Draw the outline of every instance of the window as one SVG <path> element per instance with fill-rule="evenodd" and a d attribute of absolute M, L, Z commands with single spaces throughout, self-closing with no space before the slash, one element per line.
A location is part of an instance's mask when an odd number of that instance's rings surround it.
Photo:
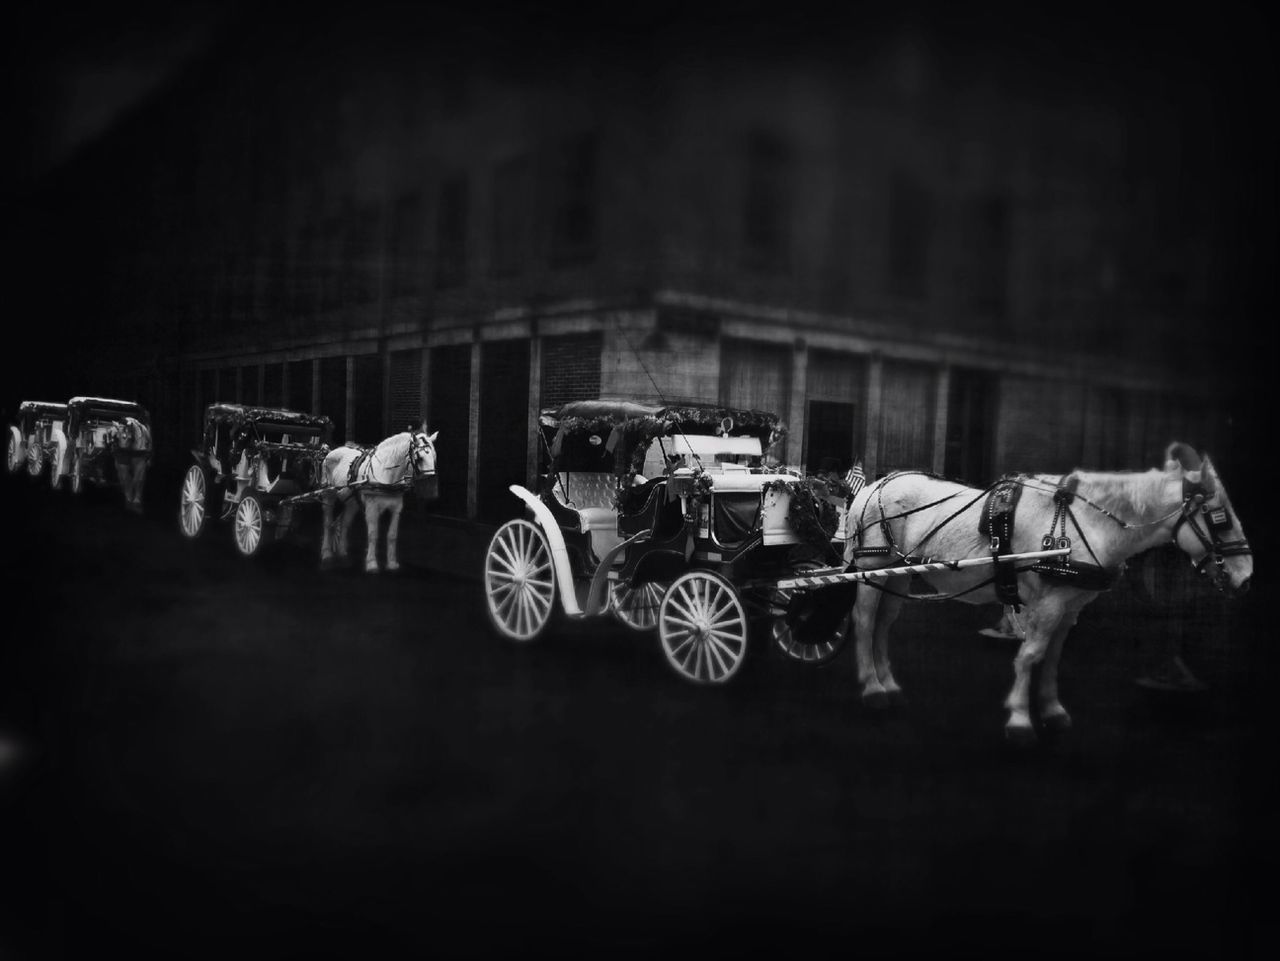
<path fill-rule="evenodd" d="M 808 405 L 806 469 L 810 472 L 821 472 L 836 471 L 842 476 L 852 466 L 857 454 L 854 449 L 855 438 L 856 404 L 849 402 L 811 400 Z"/>
<path fill-rule="evenodd" d="M 419 348 L 392 352 L 389 356 L 390 369 L 389 374 L 390 428 L 392 432 L 397 432 L 410 425 L 417 427 L 423 419 L 423 399 L 421 395 L 422 377 L 422 352 Z"/>
<path fill-rule="evenodd" d="M 898 173 L 891 179 L 889 200 L 888 279 L 889 291 L 892 295 L 908 299 L 923 299 L 927 289 L 928 251 L 933 229 L 933 201 L 927 189 L 906 174 Z"/>
<path fill-rule="evenodd" d="M 333 441 L 334 446 L 344 443 L 349 437 L 346 420 L 347 382 L 346 357 L 340 356 L 325 358 L 320 361 L 320 392 L 319 403 L 320 413 L 330 418 L 334 424 Z"/>
<path fill-rule="evenodd" d="M 784 272 L 789 267 L 791 237 L 790 225 L 792 161 L 788 147 L 779 137 L 765 133 L 755 133 L 748 138 L 743 215 L 743 252 L 745 265 L 750 268 Z"/>
<path fill-rule="evenodd" d="M 444 180 L 440 186 L 437 214 L 435 287 L 440 288 L 458 287 L 465 283 L 468 205 L 468 193 L 465 175 L 457 175 Z"/>
<path fill-rule="evenodd" d="M 944 464 L 944 472 L 947 477 L 982 486 L 994 480 L 994 444 L 996 428 L 998 379 L 994 373 L 955 367 L 950 373 Z"/>
<path fill-rule="evenodd" d="M 309 360 L 288 362 L 288 396 L 286 400 L 286 406 L 290 409 L 302 412 L 311 412 L 313 408 L 312 396 L 313 386 L 313 361 Z"/>
<path fill-rule="evenodd" d="M 263 366 L 262 394 L 260 401 L 264 406 L 273 407 L 283 406 L 283 376 L 284 368 L 282 363 L 270 363 Z"/>
<path fill-rule="evenodd" d="M 588 261 L 594 257 L 597 238 L 596 211 L 598 140 L 595 134 L 584 134 L 569 139 L 561 144 L 555 158 L 554 212 L 551 226 L 552 232 L 551 262 L 557 266 Z"/>
<path fill-rule="evenodd" d="M 385 435 L 383 424 L 383 363 L 381 353 L 355 356 L 353 367 L 353 422 L 350 437 L 360 443 L 369 445 L 379 443 Z"/>
<path fill-rule="evenodd" d="M 523 269 L 528 248 L 532 208 L 531 165 L 527 156 L 520 156 L 506 161 L 496 168 L 493 179 L 493 225 L 491 269 L 494 276 L 507 276 L 519 273 Z"/>

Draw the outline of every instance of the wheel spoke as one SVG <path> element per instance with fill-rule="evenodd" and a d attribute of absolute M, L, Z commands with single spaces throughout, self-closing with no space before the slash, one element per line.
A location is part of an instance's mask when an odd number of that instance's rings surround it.
<path fill-rule="evenodd" d="M 514 577 L 516 573 L 515 569 L 507 560 L 495 553 L 490 553 L 488 559 L 490 563 L 489 571 L 493 571 L 493 563 L 501 564 L 506 570 L 507 576 Z"/>
<path fill-rule="evenodd" d="M 713 637 L 709 639 L 713 642 L 707 645 L 707 649 L 710 656 L 707 660 L 710 667 L 712 657 L 720 671 L 721 677 L 729 672 L 729 668 L 720 652 L 720 646 Z"/>
<path fill-rule="evenodd" d="M 670 606 L 681 613 L 692 622 L 698 621 L 698 616 L 694 611 L 680 603 L 677 597 L 673 596 L 670 601 Z"/>

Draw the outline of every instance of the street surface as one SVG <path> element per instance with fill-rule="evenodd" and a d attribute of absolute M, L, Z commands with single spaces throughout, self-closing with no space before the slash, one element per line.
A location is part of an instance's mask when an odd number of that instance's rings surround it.
<path fill-rule="evenodd" d="M 148 485 L 146 516 L 127 515 L 113 491 L 78 497 L 5 477 L 1 500 L 7 632 L 0 653 L 0 840 L 7 890 L 0 911 L 0 956 L 272 956 L 389 956 L 399 944 L 443 952 L 706 953 L 822 945 L 853 957 L 879 951 L 1177 952 L 1209 947 L 1211 957 L 1255 954 L 1274 906 L 1249 874 L 1272 865 L 1274 748 L 1261 726 L 1276 661 L 1258 590 L 1227 618 L 1211 596 L 1188 631 L 1188 657 L 1211 688 L 1204 695 L 1160 695 L 1133 684 L 1166 621 L 1120 590 L 1087 609 L 1064 652 L 1061 686 L 1076 727 L 1063 739 L 1022 752 L 1004 744 L 1002 701 L 1011 680 L 1012 645 L 977 636 L 994 610 L 918 603 L 901 618 L 893 655 L 910 705 L 882 716 L 861 708 L 849 652 L 825 669 L 800 668 L 757 643 L 739 677 L 724 689 L 695 689 L 666 668 L 656 641 L 601 619 L 573 624 L 526 648 L 489 634 L 478 581 L 414 565 L 415 547 L 432 533 L 422 514 L 406 516 L 399 575 L 319 574 L 315 542 L 283 543 L 253 562 L 235 555 L 229 527 L 216 524 L 195 544 L 178 535 L 175 486 Z"/>

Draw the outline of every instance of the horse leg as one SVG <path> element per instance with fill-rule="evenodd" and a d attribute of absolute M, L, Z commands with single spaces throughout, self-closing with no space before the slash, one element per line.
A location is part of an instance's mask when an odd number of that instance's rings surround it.
<path fill-rule="evenodd" d="M 333 529 L 334 523 L 334 504 L 332 495 L 321 494 L 322 516 L 321 543 L 321 570 L 332 567 L 334 533 Z"/>
<path fill-rule="evenodd" d="M 380 520 L 384 507 L 381 497 L 366 496 L 364 506 L 367 531 L 367 544 L 365 564 L 365 573 L 379 573 L 377 558 L 377 541 L 379 534 Z"/>
<path fill-rule="evenodd" d="M 349 535 L 350 529 L 359 507 L 359 499 L 357 495 L 353 495 L 344 505 L 338 535 L 337 551 L 340 562 L 347 562 L 349 555 Z"/>
<path fill-rule="evenodd" d="M 857 675 L 863 701 L 868 707 L 881 708 L 887 706 L 888 696 L 879 680 L 875 667 L 873 652 L 873 640 L 878 610 L 882 600 L 881 592 L 863 587 L 858 593 L 853 609 L 852 620 L 855 637 L 855 655 L 857 666 Z"/>
<path fill-rule="evenodd" d="M 899 701 L 903 699 L 902 691 L 892 674 L 889 655 L 889 638 L 890 630 L 900 613 L 904 602 L 904 598 L 886 594 L 881 600 L 873 634 L 873 660 L 875 672 L 878 680 L 890 701 Z"/>
<path fill-rule="evenodd" d="M 1061 618 L 1060 611 L 1046 617 L 1046 611 L 1028 611 L 1025 637 L 1014 660 L 1015 680 L 1005 703 L 1010 715 L 1005 726 L 1006 738 L 1017 743 L 1032 743 L 1036 738 L 1031 720 L 1029 701 L 1032 670 L 1044 657 Z"/>
<path fill-rule="evenodd" d="M 1065 616 L 1053 633 L 1041 668 L 1038 691 L 1039 711 L 1044 726 L 1049 730 L 1060 731 L 1069 729 L 1072 723 L 1070 715 L 1059 700 L 1057 678 L 1058 665 L 1066 637 L 1076 622 L 1077 614 L 1073 613 Z"/>
<path fill-rule="evenodd" d="M 397 549 L 399 523 L 403 506 L 403 494 L 393 499 L 390 504 L 391 516 L 387 535 L 386 556 L 386 570 L 395 572 L 399 569 Z"/>

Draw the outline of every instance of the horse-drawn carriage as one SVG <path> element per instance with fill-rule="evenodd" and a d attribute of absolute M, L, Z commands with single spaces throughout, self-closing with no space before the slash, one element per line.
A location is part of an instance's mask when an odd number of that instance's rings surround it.
<path fill-rule="evenodd" d="M 252 556 L 293 523 L 293 499 L 312 492 L 320 485 L 322 463 L 329 450 L 333 424 L 328 418 L 289 410 L 215 403 L 206 409 L 201 449 L 191 451 L 196 463 L 189 467 L 182 484 L 179 517 L 181 532 L 190 539 L 200 536 L 212 516 L 232 520 L 235 544 L 241 555 Z"/>
<path fill-rule="evenodd" d="M 487 549 L 484 578 L 489 618 L 501 636 L 526 642 L 544 633 L 558 609 L 571 618 L 611 611 L 623 623 L 636 630 L 656 629 L 668 663 L 682 676 L 699 683 L 724 683 L 737 672 L 745 655 L 752 621 L 764 629 L 787 656 L 807 663 L 828 661 L 842 647 L 851 600 L 847 591 L 809 592 L 778 587 L 780 579 L 840 564 L 840 542 L 834 542 L 844 498 L 795 473 L 765 466 L 769 449 L 783 435 L 776 414 L 707 406 L 651 406 L 621 401 L 584 401 L 541 412 L 540 425 L 550 463 L 537 494 L 517 484 L 509 488 L 528 507 L 528 516 L 502 524 Z"/>
<path fill-rule="evenodd" d="M 59 478 L 58 466 L 64 459 L 68 444 L 65 430 L 68 411 L 67 404 L 39 401 L 23 401 L 19 406 L 17 423 L 10 426 L 7 466 L 10 473 L 17 473 L 25 466 L 31 477 L 38 478 L 48 465 L 52 484 L 56 488 Z"/>
<path fill-rule="evenodd" d="M 68 401 L 66 432 L 68 444 L 64 454 L 51 464 L 51 482 L 56 488 L 62 477 L 67 477 L 73 492 L 80 493 L 87 483 L 102 486 L 118 484 L 124 488 L 128 503 L 136 506 L 141 490 L 141 480 L 137 478 L 138 471 L 145 471 L 145 461 L 150 455 L 150 418 L 146 409 L 135 402 L 108 398 L 77 396 Z M 117 466 L 122 459 L 137 460 L 137 472 L 131 467 L 122 473 Z"/>

